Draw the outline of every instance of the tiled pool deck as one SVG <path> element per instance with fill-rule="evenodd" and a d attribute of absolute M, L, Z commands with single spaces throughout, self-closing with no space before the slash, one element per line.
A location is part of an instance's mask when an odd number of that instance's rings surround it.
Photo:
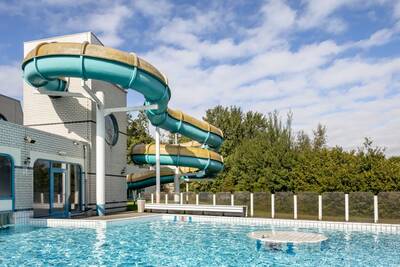
<path fill-rule="evenodd" d="M 384 224 L 366 223 L 344 222 L 319 221 L 303 220 L 274 219 L 262 218 L 236 217 L 205 216 L 201 215 L 185 215 L 145 213 L 126 212 L 109 215 L 102 217 L 93 217 L 81 219 L 30 219 L 29 224 L 37 226 L 52 227 L 66 227 L 89 228 L 96 228 L 119 224 L 123 224 L 129 221 L 136 220 L 144 220 L 158 218 L 158 219 L 179 221 L 202 222 L 210 222 L 235 224 L 246 225 L 270 225 L 284 227 L 307 228 L 328 229 L 332 230 L 353 231 L 376 232 L 396 234 L 400 234 L 400 224 Z"/>

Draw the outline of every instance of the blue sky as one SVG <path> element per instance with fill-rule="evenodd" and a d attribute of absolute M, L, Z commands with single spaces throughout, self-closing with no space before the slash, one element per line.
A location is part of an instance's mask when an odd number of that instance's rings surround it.
<path fill-rule="evenodd" d="M 283 115 L 289 111 L 293 112 L 295 130 L 303 129 L 310 134 L 319 122 L 327 126 L 329 145 L 340 145 L 348 149 L 361 145 L 364 136 L 372 137 L 378 145 L 386 147 L 389 155 L 400 155 L 400 142 L 398 138 L 400 130 L 400 1 L 390 0 L 312 0 L 286 1 L 282 0 L 260 1 L 154 1 L 56 0 L 12 1 L 2 0 L 0 6 L 0 93 L 22 99 L 20 66 L 23 41 L 92 30 L 107 45 L 127 51 L 133 51 L 152 63 L 168 76 L 172 91 L 171 106 L 198 117 L 202 116 L 205 110 L 218 104 L 227 105 L 239 105 L 245 110 L 255 110 L 265 113 L 277 110 Z M 131 105 L 143 102 L 143 97 L 131 91 L 128 97 Z"/>

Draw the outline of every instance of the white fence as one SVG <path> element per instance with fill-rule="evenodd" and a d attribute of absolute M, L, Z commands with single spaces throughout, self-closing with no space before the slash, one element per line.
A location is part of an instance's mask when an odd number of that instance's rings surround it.
<path fill-rule="evenodd" d="M 291 192 L 278 192 L 274 193 L 264 192 L 237 192 L 233 193 L 225 192 L 214 193 L 204 192 L 197 193 L 191 192 L 177 194 L 171 193 L 162 193 L 162 203 L 173 203 L 199 205 L 205 204 L 210 205 L 247 205 L 249 212 L 249 216 L 255 217 L 297 219 L 336 221 L 378 222 L 391 223 L 400 223 L 400 192 L 383 192 L 376 195 L 369 192 L 352 192 L 347 194 L 342 192 L 328 192 L 321 194 L 313 192 L 300 192 L 295 194 Z M 155 195 L 150 193 L 142 193 L 139 195 L 149 203 L 155 203 Z"/>

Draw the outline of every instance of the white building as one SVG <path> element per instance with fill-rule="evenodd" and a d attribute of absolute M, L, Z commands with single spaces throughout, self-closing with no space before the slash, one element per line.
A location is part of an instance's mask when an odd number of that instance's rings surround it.
<path fill-rule="evenodd" d="M 86 209 L 95 208 L 96 202 L 96 150 L 96 105 L 87 97 L 87 93 L 81 86 L 81 79 L 70 78 L 68 92 L 81 94 L 83 97 L 53 97 L 40 93 L 25 82 L 23 86 L 23 126 L 0 120 L 0 183 L 9 183 L 10 192 L 4 192 L 0 189 L 0 211 L 13 211 L 19 216 L 66 216 Z M 106 118 L 106 185 L 106 212 L 126 210 L 126 138 L 127 118 L 125 113 L 117 113 Z M 126 107 L 126 91 L 114 85 L 96 80 L 88 80 L 87 84 L 93 92 L 104 91 L 105 108 L 120 107 Z M 91 32 L 24 42 L 24 56 L 38 44 L 44 42 L 87 42 L 101 45 L 101 41 Z M 3 199 L 2 193 L 8 196 Z"/>

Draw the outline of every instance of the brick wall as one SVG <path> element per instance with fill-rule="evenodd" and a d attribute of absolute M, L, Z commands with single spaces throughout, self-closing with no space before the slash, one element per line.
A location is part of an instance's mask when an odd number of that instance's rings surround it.
<path fill-rule="evenodd" d="M 8 154 L 13 158 L 15 169 L 15 177 L 14 181 L 15 187 L 15 209 L 20 210 L 31 209 L 33 202 L 33 169 L 34 162 L 38 159 L 44 159 L 75 163 L 79 164 L 84 168 L 84 156 L 82 144 L 76 145 L 73 140 L 56 135 L 4 121 L 0 121 L 0 153 Z M 27 136 L 35 140 L 34 144 L 28 143 L 23 139 Z M 61 156 L 59 151 L 63 151 Z"/>

